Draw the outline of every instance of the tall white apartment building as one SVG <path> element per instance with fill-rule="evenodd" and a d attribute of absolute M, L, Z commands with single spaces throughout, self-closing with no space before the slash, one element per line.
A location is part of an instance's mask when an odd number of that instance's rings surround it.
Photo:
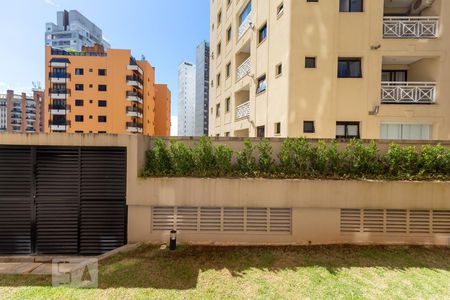
<path fill-rule="evenodd" d="M 208 129 L 209 125 L 208 120 L 209 98 L 209 68 L 210 50 L 210 46 L 208 42 L 204 41 L 197 46 L 196 55 L 196 92 L 195 115 L 195 136 L 208 136 Z"/>
<path fill-rule="evenodd" d="M 81 51 L 83 46 L 90 47 L 94 46 L 95 44 L 99 44 L 103 46 L 105 50 L 110 48 L 110 44 L 103 38 L 102 30 L 76 10 L 67 11 L 66 10 L 57 12 L 57 25 L 51 22 L 46 23 L 45 44 L 54 48 L 63 50 L 68 49 L 72 49 L 77 51 Z"/>
<path fill-rule="evenodd" d="M 179 65 L 178 72 L 178 104 L 179 102 L 178 111 L 178 136 L 195 136 L 195 100 L 196 78 L 196 67 L 191 63 L 187 62 L 183 62 Z"/>

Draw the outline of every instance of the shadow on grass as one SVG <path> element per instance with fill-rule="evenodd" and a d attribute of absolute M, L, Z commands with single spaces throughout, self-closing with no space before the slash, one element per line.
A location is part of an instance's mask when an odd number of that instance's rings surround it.
<path fill-rule="evenodd" d="M 380 246 L 323 246 L 247 247 L 179 246 L 176 251 L 160 250 L 157 246 L 145 245 L 130 253 L 117 255 L 100 263 L 99 278 L 99 288 L 148 288 L 184 290 L 196 288 L 199 274 L 211 270 L 220 271 L 224 270 L 234 277 L 241 277 L 253 269 L 257 269 L 275 273 L 289 270 L 296 271 L 306 268 L 321 268 L 327 270 L 331 275 L 338 276 L 341 271 L 350 268 L 378 268 L 402 271 L 413 268 L 424 268 L 432 270 L 450 271 L 450 247 Z M 51 285 L 51 277 L 31 275 L 21 276 L 0 276 L 0 286 L 46 286 Z"/>

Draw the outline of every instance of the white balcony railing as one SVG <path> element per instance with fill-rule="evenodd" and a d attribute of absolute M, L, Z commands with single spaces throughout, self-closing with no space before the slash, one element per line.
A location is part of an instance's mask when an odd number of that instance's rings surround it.
<path fill-rule="evenodd" d="M 381 102 L 387 104 L 392 103 L 403 104 L 401 103 L 410 104 L 426 104 L 435 103 L 436 99 L 436 83 L 432 82 L 382 82 L 381 95 Z"/>
<path fill-rule="evenodd" d="M 239 27 L 238 34 L 238 40 L 240 40 L 244 35 L 250 27 L 250 22 L 251 24 L 250 18 L 250 14 L 242 23 Z"/>
<path fill-rule="evenodd" d="M 249 117 L 250 113 L 250 103 L 249 101 L 237 106 L 236 109 L 236 120 L 238 120 Z"/>
<path fill-rule="evenodd" d="M 251 57 L 248 57 L 237 69 L 237 75 L 236 80 L 238 81 L 242 79 L 244 77 L 250 74 L 251 70 Z"/>
<path fill-rule="evenodd" d="M 434 38 L 438 37 L 439 17 L 384 17 L 384 28 L 383 32 L 385 38 L 404 38 L 415 39 L 430 38 Z"/>

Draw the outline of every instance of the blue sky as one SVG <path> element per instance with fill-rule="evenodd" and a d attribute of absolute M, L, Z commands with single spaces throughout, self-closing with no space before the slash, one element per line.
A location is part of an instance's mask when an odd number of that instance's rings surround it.
<path fill-rule="evenodd" d="M 143 54 L 156 69 L 156 81 L 168 84 L 172 92 L 172 115 L 177 115 L 177 68 L 179 63 L 184 60 L 195 62 L 195 54 L 196 46 L 203 40 L 209 40 L 209 0 L 0 0 L 0 6 L 2 12 L 0 34 L 2 45 L 0 49 L 0 93 L 11 87 L 19 92 L 29 92 L 32 86 L 32 81 L 40 81 L 44 86 L 44 48 L 45 22 L 56 22 L 56 12 L 65 9 L 69 10 L 74 9 L 78 10 L 103 30 L 104 36 L 111 44 L 113 48 L 131 49 L 134 56 L 138 58 Z"/>

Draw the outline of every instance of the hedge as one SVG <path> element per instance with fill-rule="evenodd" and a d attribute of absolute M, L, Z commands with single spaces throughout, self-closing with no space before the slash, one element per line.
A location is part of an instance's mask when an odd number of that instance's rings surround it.
<path fill-rule="evenodd" d="M 153 148 L 146 153 L 146 164 L 141 176 L 146 177 L 243 177 L 254 178 L 258 177 L 271 178 L 364 179 L 405 180 L 450 180 L 450 149 L 439 145 L 426 145 L 419 149 L 411 146 L 405 147 L 392 143 L 386 153 L 381 154 L 375 141 L 366 144 L 358 140 L 350 140 L 343 151 L 339 151 L 337 141 L 329 142 L 321 141 L 316 144 L 311 144 L 305 138 L 286 139 L 283 143 L 277 157 L 274 156 L 272 147 L 268 139 L 263 139 L 260 143 L 254 144 L 249 140 L 245 140 L 242 151 L 236 152 L 224 145 L 214 145 L 209 138 L 202 138 L 195 146 L 190 147 L 179 141 L 167 141 L 156 139 Z"/>

